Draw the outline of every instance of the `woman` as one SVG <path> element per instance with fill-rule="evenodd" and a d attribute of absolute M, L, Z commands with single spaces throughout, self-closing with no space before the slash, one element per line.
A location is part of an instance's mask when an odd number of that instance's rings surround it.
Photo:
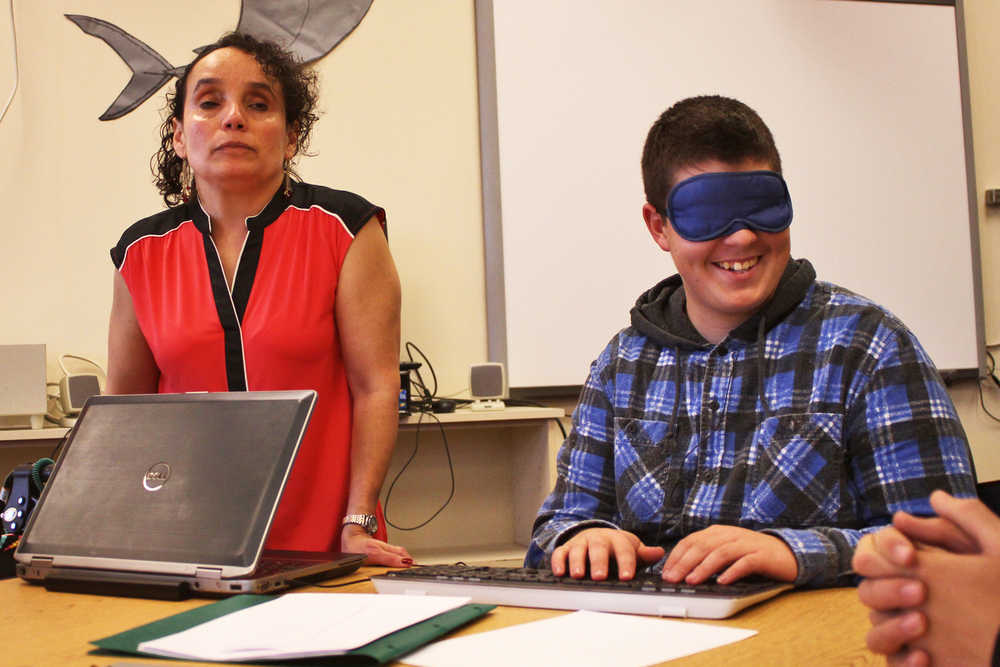
<path fill-rule="evenodd" d="M 291 159 L 306 146 L 315 117 L 316 77 L 275 45 L 233 32 L 203 50 L 177 81 L 161 131 L 161 147 L 155 158 L 156 182 L 169 208 L 131 226 L 111 252 L 116 271 L 109 335 L 109 392 L 130 393 L 316 388 L 319 398 L 268 538 L 267 548 L 366 553 L 369 563 L 399 566 L 413 563 L 406 549 L 385 543 L 385 526 L 377 512 L 377 497 L 395 441 L 397 424 L 400 286 L 384 233 L 385 211 L 354 194 L 297 182 L 289 177 Z"/>

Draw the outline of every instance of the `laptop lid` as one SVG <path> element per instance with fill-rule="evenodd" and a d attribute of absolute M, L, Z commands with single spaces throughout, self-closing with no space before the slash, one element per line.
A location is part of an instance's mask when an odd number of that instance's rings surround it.
<path fill-rule="evenodd" d="M 289 391 L 95 396 L 88 400 L 28 523 L 14 558 L 20 563 L 43 562 L 47 565 L 188 575 L 209 567 L 226 577 L 242 576 L 254 569 L 317 397 L 313 390 Z"/>

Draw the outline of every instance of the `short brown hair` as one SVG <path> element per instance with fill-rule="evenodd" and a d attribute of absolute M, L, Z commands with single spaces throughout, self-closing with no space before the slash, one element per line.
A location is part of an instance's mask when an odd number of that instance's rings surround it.
<path fill-rule="evenodd" d="M 662 212 L 665 208 L 667 196 L 675 184 L 675 174 L 680 169 L 711 160 L 734 164 L 753 159 L 766 163 L 776 172 L 781 173 L 781 160 L 771 132 L 757 113 L 747 105 L 737 100 L 717 95 L 687 98 L 675 103 L 658 118 L 649 131 L 644 147 L 641 162 L 644 185 L 647 201 Z"/>

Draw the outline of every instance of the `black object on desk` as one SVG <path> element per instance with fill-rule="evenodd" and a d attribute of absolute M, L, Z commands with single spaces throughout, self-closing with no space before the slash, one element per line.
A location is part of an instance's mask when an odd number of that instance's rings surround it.
<path fill-rule="evenodd" d="M 410 377 L 410 372 L 417 369 L 421 366 L 420 362 L 410 362 L 400 362 L 400 386 L 398 412 L 399 416 L 409 416 L 412 412 L 412 393 Z"/>

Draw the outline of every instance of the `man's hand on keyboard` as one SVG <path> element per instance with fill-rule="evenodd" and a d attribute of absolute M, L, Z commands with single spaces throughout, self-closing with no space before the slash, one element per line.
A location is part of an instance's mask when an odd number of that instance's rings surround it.
<path fill-rule="evenodd" d="M 708 528 L 692 533 L 679 541 L 671 551 L 663 569 L 663 579 L 673 583 L 684 581 L 691 584 L 701 583 L 720 570 L 717 581 L 721 584 L 730 584 L 750 574 L 758 574 L 780 581 L 793 582 L 798 574 L 798 565 L 793 553 L 783 540 L 772 535 L 733 526 L 713 525 Z"/>
<path fill-rule="evenodd" d="M 554 550 L 550 560 L 552 572 L 557 576 L 568 576 L 579 579 L 587 576 L 589 563 L 589 574 L 591 579 L 600 581 L 608 578 L 612 557 L 617 568 L 617 575 L 619 580 L 630 580 L 635 576 L 637 562 L 653 563 L 663 557 L 665 550 L 661 547 L 647 546 L 634 534 L 626 531 L 607 528 L 589 528 L 581 531 Z"/>

